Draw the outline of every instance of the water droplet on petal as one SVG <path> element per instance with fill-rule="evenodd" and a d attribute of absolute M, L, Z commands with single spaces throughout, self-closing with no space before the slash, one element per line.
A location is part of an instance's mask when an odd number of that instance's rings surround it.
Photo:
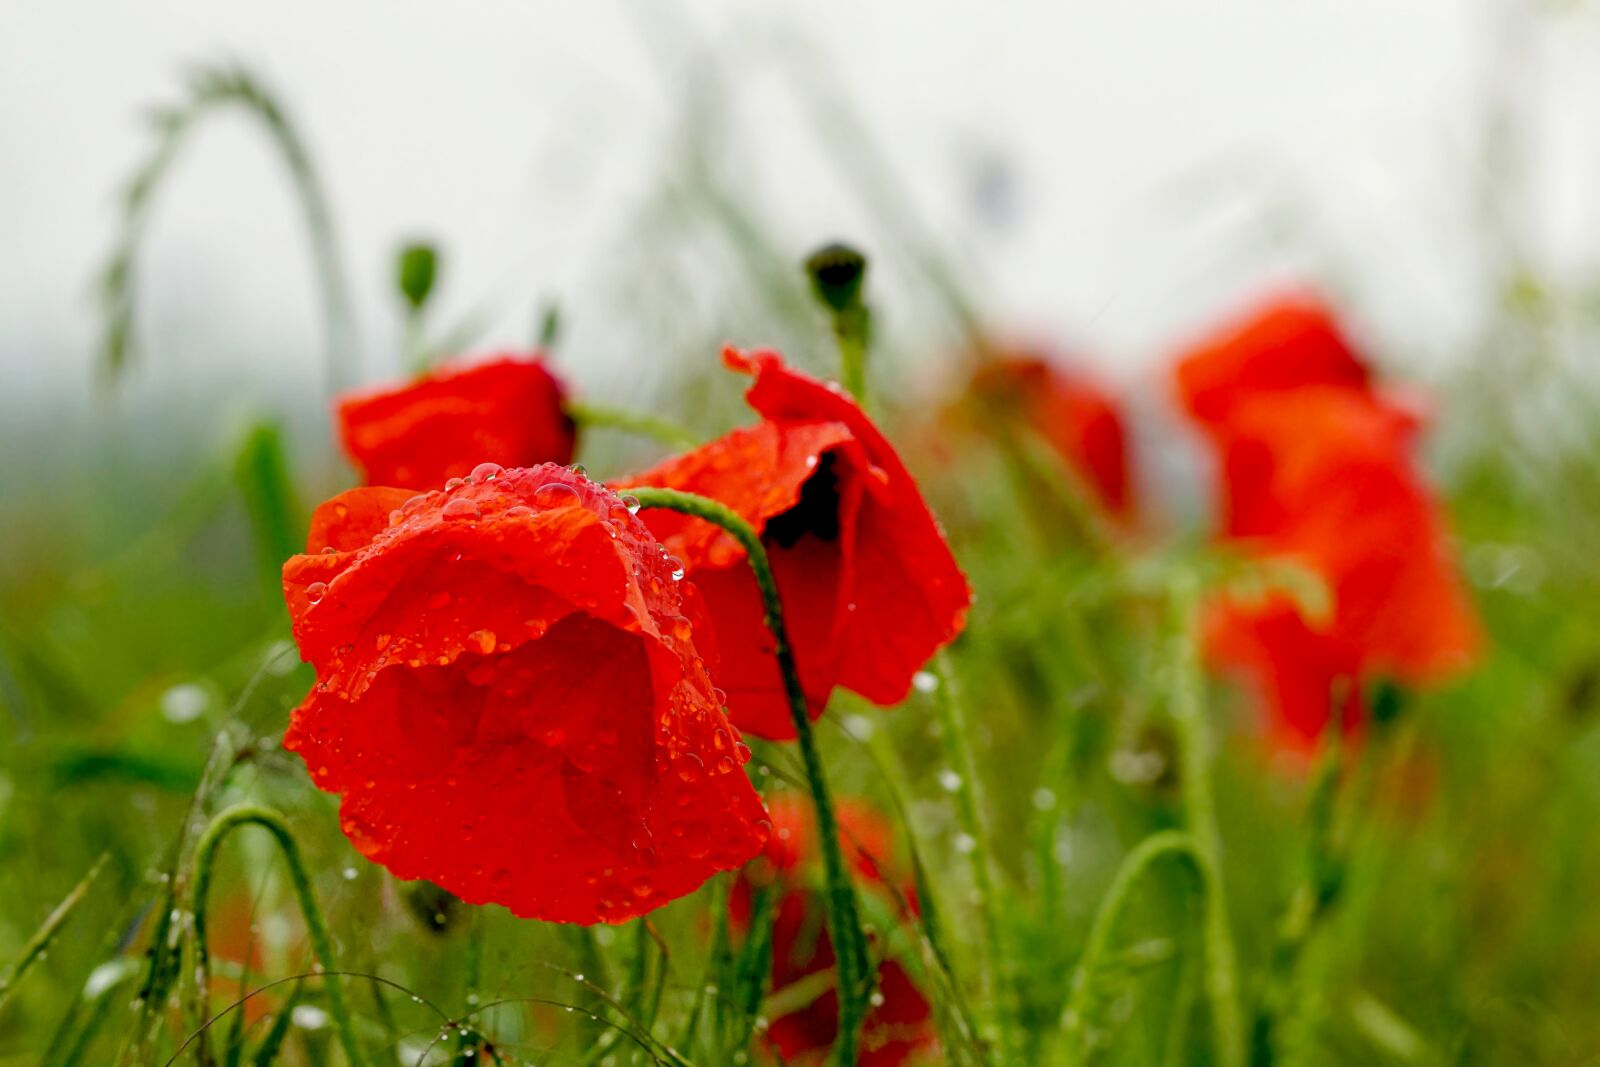
<path fill-rule="evenodd" d="M 525 505 L 518 505 L 509 509 L 504 513 L 507 518 L 520 519 L 533 516 L 535 513 L 534 509 Z"/>
<path fill-rule="evenodd" d="M 305 594 L 309 602 L 314 604 L 319 602 L 323 599 L 327 592 L 327 584 L 319 581 L 311 583 L 306 587 Z"/>
<path fill-rule="evenodd" d="M 494 462 L 485 462 L 473 467 L 468 480 L 475 484 L 483 484 L 493 480 L 503 473 L 504 468 Z"/>
<path fill-rule="evenodd" d="M 482 517 L 478 504 L 474 501 L 467 497 L 458 497 L 448 502 L 441 510 L 441 516 L 448 521 L 473 521 Z"/>
<path fill-rule="evenodd" d="M 683 782 L 692 784 L 700 779 L 703 773 L 704 766 L 700 758 L 692 753 L 684 753 L 680 759 L 677 772 L 679 777 Z"/>
<path fill-rule="evenodd" d="M 580 501 L 578 492 L 570 485 L 563 482 L 548 482 L 534 491 L 534 501 L 541 508 L 547 510 L 563 509 L 577 505 Z"/>

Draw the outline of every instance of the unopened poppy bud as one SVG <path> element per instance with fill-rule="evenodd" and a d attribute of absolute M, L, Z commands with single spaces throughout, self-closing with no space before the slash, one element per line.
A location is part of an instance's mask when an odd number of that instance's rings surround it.
<path fill-rule="evenodd" d="M 446 933 L 453 927 L 460 916 L 462 901 L 457 896 L 428 881 L 404 882 L 401 892 L 402 899 L 415 918 L 429 931 L 436 934 Z"/>
<path fill-rule="evenodd" d="M 1406 704 L 1406 695 L 1404 689 L 1393 681 L 1388 679 L 1381 679 L 1372 686 L 1370 697 L 1371 716 L 1374 722 L 1380 726 L 1386 726 L 1398 720 L 1404 712 Z"/>
<path fill-rule="evenodd" d="M 817 297 L 835 313 L 844 313 L 859 306 L 867 263 L 865 257 L 857 250 L 841 243 L 831 243 L 812 253 L 806 261 L 806 269 Z"/>
<path fill-rule="evenodd" d="M 412 311 L 418 311 L 425 305 L 437 278 L 437 253 L 433 246 L 423 243 L 406 244 L 400 251 L 396 261 L 396 286 Z"/>

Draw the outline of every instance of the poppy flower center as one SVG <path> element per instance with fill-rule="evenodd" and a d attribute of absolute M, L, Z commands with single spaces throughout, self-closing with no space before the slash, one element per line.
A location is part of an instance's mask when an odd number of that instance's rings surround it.
<path fill-rule="evenodd" d="M 764 538 L 782 548 L 791 548 L 808 534 L 827 542 L 837 541 L 840 534 L 840 502 L 839 481 L 833 453 L 826 453 L 819 457 L 815 471 L 802 486 L 799 501 L 790 509 L 768 520 L 764 530 Z"/>

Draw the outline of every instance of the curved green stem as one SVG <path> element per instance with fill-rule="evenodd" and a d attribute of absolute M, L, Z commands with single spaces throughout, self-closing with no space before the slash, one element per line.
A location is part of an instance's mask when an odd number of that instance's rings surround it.
<path fill-rule="evenodd" d="M 1171 581 L 1173 687 L 1169 711 L 1175 728 L 1184 819 L 1211 873 L 1204 904 L 1202 933 L 1206 963 L 1203 977 L 1220 1067 L 1243 1067 L 1245 1046 L 1240 1016 L 1236 956 L 1229 922 L 1221 862 L 1221 842 L 1210 779 L 1210 744 L 1204 712 L 1203 684 L 1199 661 L 1199 589 L 1194 574 L 1181 570 Z"/>
<path fill-rule="evenodd" d="M 1004 1062 L 1009 1062 L 1011 992 L 1000 974 L 1000 960 L 1004 958 L 987 843 L 990 839 L 981 820 L 979 790 L 963 704 L 948 653 L 943 653 L 932 662 L 933 672 L 938 681 L 934 695 L 946 757 L 956 776 L 954 796 L 967 846 L 966 850 L 983 929 L 982 969 L 990 1008 L 984 1027 L 986 1041 L 1000 1046 Z"/>
<path fill-rule="evenodd" d="M 581 427 L 609 428 L 649 438 L 673 447 L 689 448 L 698 444 L 699 440 L 693 433 L 673 422 L 650 414 L 594 404 L 570 402 L 565 405 L 566 413 Z"/>
<path fill-rule="evenodd" d="M 660 487 L 631 487 L 626 491 L 646 507 L 672 510 L 713 523 L 728 532 L 745 550 L 763 601 L 765 621 L 774 638 L 775 656 L 784 684 L 813 803 L 827 882 L 828 919 L 839 963 L 839 1018 L 838 1037 L 834 1052 L 836 1063 L 853 1066 L 856 1061 L 856 1047 L 872 978 L 867 962 L 866 943 L 854 890 L 845 865 L 839 839 L 839 829 L 808 712 L 808 706 L 783 619 L 782 605 L 767 555 L 753 526 L 717 500 Z"/>
<path fill-rule="evenodd" d="M 350 1067 L 359 1067 L 363 1062 L 340 979 L 335 976 L 331 940 L 306 869 L 293 835 L 281 814 L 265 807 L 245 804 L 231 807 L 217 815 L 206 828 L 197 845 L 192 899 L 198 1004 L 205 1010 L 208 1002 L 208 954 L 206 934 L 206 904 L 217 850 L 227 835 L 240 826 L 251 824 L 260 825 L 271 833 L 283 853 L 293 887 L 306 922 L 308 935 L 318 965 L 323 972 L 328 1005 Z"/>
<path fill-rule="evenodd" d="M 1205 851 L 1191 834 L 1178 831 L 1162 831 L 1147 837 L 1130 852 L 1118 869 L 1091 926 L 1085 946 L 1072 978 L 1068 999 L 1060 1024 L 1066 1042 L 1067 1062 L 1073 1064 L 1088 1062 L 1087 1036 L 1092 1009 L 1093 980 L 1110 945 L 1112 937 L 1137 885 L 1156 864 L 1168 858 L 1186 860 L 1195 875 L 1203 897 L 1208 900 L 1213 894 L 1214 872 Z M 1219 1040 L 1217 1051 L 1219 1062 L 1226 1062 Z"/>
<path fill-rule="evenodd" d="M 283 160 L 300 203 L 319 281 L 326 346 L 326 370 L 330 392 L 349 385 L 354 379 L 354 328 L 330 206 L 303 140 L 278 101 L 258 78 L 244 68 L 221 65 L 199 69 L 191 79 L 189 97 L 178 105 L 158 110 L 154 119 L 158 139 L 148 158 L 130 179 L 124 195 L 123 215 L 116 245 L 101 277 L 101 298 L 105 314 L 104 369 L 113 376 L 122 370 L 133 347 L 137 252 L 151 213 L 153 196 L 194 127 L 207 115 L 231 105 L 242 108 L 260 121 Z"/>

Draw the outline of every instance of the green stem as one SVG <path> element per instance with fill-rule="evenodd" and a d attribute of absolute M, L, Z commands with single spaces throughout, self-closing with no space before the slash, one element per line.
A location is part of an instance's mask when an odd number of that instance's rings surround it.
<path fill-rule="evenodd" d="M 1199 661 L 1199 585 L 1193 573 L 1182 571 L 1171 580 L 1171 606 L 1174 635 L 1171 664 L 1174 677 L 1169 709 L 1176 732 L 1182 802 L 1186 824 L 1212 875 L 1205 899 L 1202 931 L 1206 964 L 1203 978 L 1220 1067 L 1242 1067 L 1244 1054 L 1235 951 L 1229 924 L 1221 861 L 1221 842 L 1210 778 L 1210 746 L 1204 713 L 1203 684 Z"/>
<path fill-rule="evenodd" d="M 807 702 L 784 623 L 781 600 L 765 549 L 752 525 L 719 501 L 675 490 L 656 487 L 634 487 L 627 490 L 645 507 L 668 509 L 708 521 L 727 531 L 745 550 L 764 604 L 766 624 L 774 637 L 774 653 L 785 688 L 815 811 L 818 839 L 823 856 L 827 885 L 828 917 L 839 965 L 839 1022 L 835 1061 L 847 1067 L 855 1065 L 857 1042 L 872 979 L 867 963 L 866 943 L 853 886 L 848 875 L 840 845 L 838 825 L 809 716 Z"/>
<path fill-rule="evenodd" d="M 1092 995 L 1095 976 L 1100 969 L 1123 913 L 1132 898 L 1132 891 L 1157 863 L 1168 858 L 1186 860 L 1196 876 L 1203 898 L 1209 900 L 1213 895 L 1215 872 L 1202 846 L 1191 834 L 1177 831 L 1163 831 L 1149 836 L 1133 849 L 1120 865 L 1093 921 L 1070 986 L 1068 1001 L 1061 1018 L 1061 1028 L 1066 1041 L 1067 1063 L 1087 1063 L 1093 1011 Z M 1219 1039 L 1218 1062 L 1227 1062 Z"/>
<path fill-rule="evenodd" d="M 985 831 L 980 813 L 981 801 L 964 708 L 953 668 L 946 653 L 935 658 L 932 665 L 937 684 L 934 703 L 937 710 L 945 754 L 957 779 L 954 796 L 967 846 L 966 852 L 983 928 L 983 940 L 981 966 L 990 1010 L 983 1024 L 985 1041 L 1000 1045 L 1002 1062 L 1011 1062 L 1008 1049 L 1011 997 L 999 971 L 1003 952 L 987 842 L 991 840 Z"/>
<path fill-rule="evenodd" d="M 81 901 L 107 861 L 109 854 L 102 854 L 87 873 L 48 916 L 24 946 L 18 958 L 0 977 L 0 1008 L 8 1001 L 17 982 L 45 952 L 51 942 Z"/>
<path fill-rule="evenodd" d="M 206 904 L 217 850 L 229 833 L 242 825 L 257 824 L 270 832 L 283 853 L 293 887 L 306 922 L 308 935 L 318 965 L 323 972 L 329 1011 L 333 1018 L 347 1059 L 351 1067 L 359 1067 L 363 1062 L 340 980 L 334 973 L 332 944 L 309 877 L 293 835 L 281 814 L 265 807 L 243 804 L 226 809 L 213 819 L 201 837 L 196 850 L 192 902 L 195 942 L 197 999 L 203 1010 L 208 1008 L 208 953 L 206 935 Z"/>
<path fill-rule="evenodd" d="M 127 184 L 117 242 L 101 278 L 101 298 L 105 315 L 104 369 L 113 376 L 122 370 L 133 347 L 137 252 L 151 213 L 154 191 L 161 185 L 185 140 L 204 117 L 228 107 L 240 107 L 259 121 L 282 158 L 301 208 L 318 278 L 326 349 L 326 369 L 329 392 L 348 386 L 354 380 L 354 325 L 330 206 L 302 137 L 277 99 L 253 73 L 241 67 L 222 65 L 197 70 L 191 80 L 188 97 L 177 105 L 157 110 L 154 121 L 158 138 L 149 155 Z"/>
<path fill-rule="evenodd" d="M 867 359 L 867 342 L 863 316 L 842 314 L 834 317 L 833 325 L 841 360 L 841 382 L 844 387 L 859 404 L 865 405 L 867 394 L 866 367 Z"/>
<path fill-rule="evenodd" d="M 669 420 L 645 413 L 593 404 L 570 402 L 565 405 L 567 414 L 581 427 L 609 428 L 649 438 L 673 447 L 690 448 L 700 443 L 698 437 L 687 429 Z"/>

